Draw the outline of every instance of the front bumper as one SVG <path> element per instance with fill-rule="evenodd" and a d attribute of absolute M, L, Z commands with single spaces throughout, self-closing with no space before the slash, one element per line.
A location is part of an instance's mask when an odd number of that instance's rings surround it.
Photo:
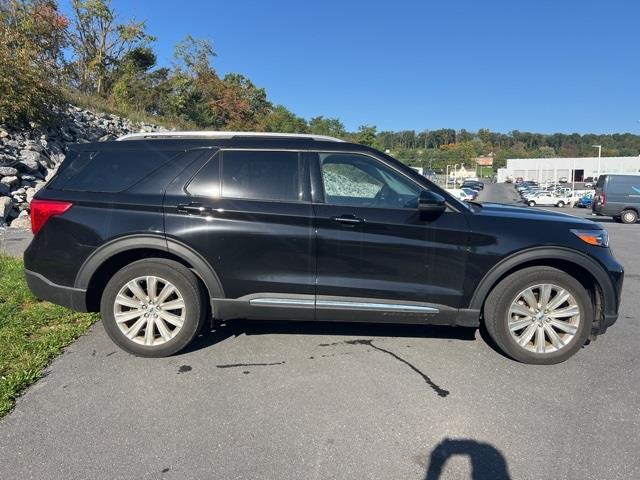
<path fill-rule="evenodd" d="M 83 312 L 87 312 L 86 301 L 86 290 L 77 288 L 59 285 L 50 281 L 45 277 L 38 273 L 25 269 L 25 275 L 28 287 L 35 297 L 41 300 L 45 300 L 77 311 Z"/>

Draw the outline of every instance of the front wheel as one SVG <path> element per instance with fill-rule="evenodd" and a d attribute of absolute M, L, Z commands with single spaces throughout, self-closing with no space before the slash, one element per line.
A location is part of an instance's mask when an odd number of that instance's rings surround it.
<path fill-rule="evenodd" d="M 585 344 L 592 327 L 594 310 L 590 296 L 580 282 L 573 277 L 557 269 L 549 267 L 529 267 L 510 275 L 496 285 L 486 300 L 484 310 L 485 324 L 490 335 L 503 352 L 517 361 L 532 364 L 553 364 L 563 362 L 573 355 Z"/>
<path fill-rule="evenodd" d="M 206 311 L 198 281 L 192 272 L 180 263 L 166 259 L 156 258 L 136 261 L 119 270 L 109 281 L 103 293 L 101 301 L 101 314 L 105 329 L 113 341 L 124 350 L 135 355 L 145 357 L 162 357 L 174 354 L 187 346 L 196 335 L 204 323 Z"/>
<path fill-rule="evenodd" d="M 536 204 L 536 202 L 532 200 L 528 202 L 528 204 L 530 207 L 534 207 Z"/>
<path fill-rule="evenodd" d="M 566 205 L 565 204 L 563 201 L 559 201 L 557 204 L 557 207 L 562 208 Z"/>

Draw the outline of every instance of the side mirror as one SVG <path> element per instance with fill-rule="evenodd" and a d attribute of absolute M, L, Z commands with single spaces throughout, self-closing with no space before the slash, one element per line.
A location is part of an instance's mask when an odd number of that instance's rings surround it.
<path fill-rule="evenodd" d="M 446 208 L 445 198 L 442 196 L 434 192 L 426 190 L 423 190 L 420 194 L 418 201 L 418 210 L 422 213 L 436 214 L 440 214 L 444 212 Z"/>

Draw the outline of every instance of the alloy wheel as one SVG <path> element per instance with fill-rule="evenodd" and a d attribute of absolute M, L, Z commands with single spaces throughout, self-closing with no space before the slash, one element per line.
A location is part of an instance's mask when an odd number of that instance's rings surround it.
<path fill-rule="evenodd" d="M 135 278 L 124 285 L 117 294 L 114 303 L 114 315 L 116 323 L 121 332 L 130 340 L 136 343 L 147 346 L 155 346 L 164 344 L 176 336 L 181 329 L 185 320 L 186 309 L 184 300 L 178 289 L 170 282 L 154 275 Z"/>
<path fill-rule="evenodd" d="M 576 336 L 580 324 L 581 314 L 579 305 L 571 293 L 556 284 L 538 284 L 527 288 L 516 295 L 511 304 L 508 314 L 508 329 L 513 340 L 522 348 L 531 352 L 542 354 L 551 353 L 566 347 Z"/>

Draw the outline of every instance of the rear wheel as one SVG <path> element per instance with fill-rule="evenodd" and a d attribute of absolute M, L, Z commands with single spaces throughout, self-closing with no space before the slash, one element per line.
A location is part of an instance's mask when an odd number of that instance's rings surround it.
<path fill-rule="evenodd" d="M 622 223 L 629 224 L 633 224 L 637 222 L 638 218 L 638 213 L 634 210 L 628 209 L 623 211 L 620 218 L 621 218 Z"/>
<path fill-rule="evenodd" d="M 574 354 L 584 345 L 592 328 L 593 316 L 593 306 L 590 296 L 583 286 L 573 277 L 557 269 L 549 267 L 530 267 L 517 272 L 505 278 L 495 287 L 487 298 L 484 309 L 486 329 L 499 347 L 510 357 L 521 362 L 533 364 L 553 364 L 563 362 Z"/>
<path fill-rule="evenodd" d="M 192 272 L 180 263 L 165 259 L 145 259 L 130 264 L 117 272 L 108 283 L 103 293 L 101 304 L 102 319 L 105 329 L 113 341 L 124 350 L 135 355 L 146 357 L 164 357 L 178 352 L 191 342 L 204 323 L 206 311 L 197 279 Z"/>

